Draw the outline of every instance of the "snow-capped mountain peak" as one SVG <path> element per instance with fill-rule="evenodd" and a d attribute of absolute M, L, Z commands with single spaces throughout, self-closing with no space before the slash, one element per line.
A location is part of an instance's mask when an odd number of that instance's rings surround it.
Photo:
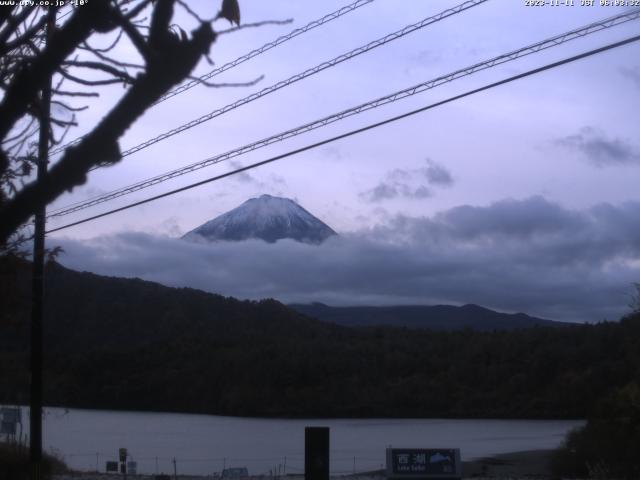
<path fill-rule="evenodd" d="M 292 200 L 287 198 L 277 197 L 265 194 L 259 197 L 249 199 L 238 207 L 223 214 L 187 233 L 183 238 L 190 240 L 203 240 L 214 241 L 219 240 L 234 241 L 256 238 L 272 243 L 280 239 L 288 238 L 307 243 L 320 243 L 336 233 L 328 226 Z"/>

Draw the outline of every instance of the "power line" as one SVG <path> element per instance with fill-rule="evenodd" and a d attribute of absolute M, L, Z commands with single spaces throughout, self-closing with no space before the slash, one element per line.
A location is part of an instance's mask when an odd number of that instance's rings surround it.
<path fill-rule="evenodd" d="M 195 163 L 101 195 L 54 210 L 49 216 L 63 216 L 158 184 L 168 180 L 230 159 L 284 140 L 316 129 L 360 113 L 406 98 L 474 73 L 541 51 L 590 34 L 640 18 L 640 10 L 607 18 L 513 51 L 427 81 L 371 101 L 277 134 L 227 152 L 213 156 Z"/>
<path fill-rule="evenodd" d="M 250 95 L 159 135 L 122 152 L 122 157 L 128 156 L 177 134 L 185 131 L 242 106 L 316 74 L 390 42 L 396 40 L 416 31 L 484 3 L 489 0 L 468 0 L 456 6 L 407 26 L 397 31 L 329 60 L 263 89 Z"/>
<path fill-rule="evenodd" d="M 285 35 L 279 37 L 273 41 L 209 72 L 195 80 L 186 83 L 168 92 L 155 103 L 154 105 L 162 102 L 172 97 L 190 89 L 198 85 L 203 81 L 207 80 L 248 60 L 282 44 L 306 32 L 351 12 L 360 7 L 369 4 L 375 0 L 357 0 L 357 1 L 338 10 L 313 21 L 302 27 L 296 29 Z"/>
<path fill-rule="evenodd" d="M 349 13 L 363 6 L 370 4 L 376 0 L 357 0 L 350 4 L 311 22 L 304 26 L 293 30 L 287 34 L 279 37 L 250 52 L 207 73 L 168 92 L 151 106 L 154 106 L 190 89 L 213 77 L 218 75 L 278 46 L 300 35 Z M 85 136 L 80 136 L 72 141 L 51 151 L 51 155 L 59 153 L 63 151 L 67 148 L 80 142 Z"/>
<path fill-rule="evenodd" d="M 46 231 L 48 234 L 104 217 L 122 211 L 166 197 L 243 172 L 304 152 L 378 127 L 394 122 L 481 92 L 527 77 L 619 47 L 635 42 L 640 40 L 640 34 L 599 48 L 539 67 L 469 91 L 406 113 L 347 132 L 270 158 L 253 164 L 182 187 L 96 215 Z"/>
<path fill-rule="evenodd" d="M 392 41 L 396 40 L 425 27 L 484 3 L 489 0 L 468 0 L 456 6 L 403 28 L 397 31 L 331 59 L 261 90 L 234 102 L 154 137 L 128 149 L 121 153 L 122 158 L 128 156 L 166 139 L 190 129 L 203 123 L 279 90 L 304 79 L 349 60 Z M 101 167 L 97 166 L 90 169 L 92 171 Z"/>

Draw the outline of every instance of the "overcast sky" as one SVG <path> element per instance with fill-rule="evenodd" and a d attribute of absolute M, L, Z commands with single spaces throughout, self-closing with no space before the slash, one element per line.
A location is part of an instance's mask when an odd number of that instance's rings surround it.
<path fill-rule="evenodd" d="M 124 276 L 137 276 L 171 285 L 190 286 L 248 299 L 270 296 L 286 301 L 323 301 L 331 304 L 476 303 L 503 311 L 521 311 L 560 320 L 593 321 L 616 318 L 626 310 L 632 282 L 640 280 L 640 198 L 637 186 L 640 170 L 640 44 L 633 44 L 494 89 L 234 177 L 52 235 L 48 244 L 62 244 L 67 252 L 59 260 L 72 268 Z M 618 13 L 622 7 L 557 6 L 529 7 L 524 0 L 492 0 L 387 44 L 128 157 L 118 165 L 91 173 L 88 183 L 58 200 L 53 209 L 183 166 Z M 219 82 L 243 82 L 265 75 L 255 87 L 211 89 L 199 86 L 150 110 L 121 140 L 123 150 L 348 51 L 460 3 L 452 0 L 379 0 L 312 31 L 215 78 Z M 49 222 L 50 228 L 245 165 L 429 104 L 489 83 L 638 33 L 640 22 L 636 21 L 482 72 L 415 96 L 98 207 Z M 176 239 L 182 234 L 262 192 L 292 198 L 342 235 L 321 246 L 293 245 L 289 242 L 192 245 Z M 253 28 L 220 37 L 210 54 L 218 66 L 344 5 L 349 1 L 241 0 L 242 22 L 294 18 L 290 25 Z M 121 87 L 108 88 L 82 117 L 78 134 L 95 122 L 123 91 Z M 192 3 L 206 16 L 216 12 L 209 0 Z M 217 21 L 217 29 L 229 28 L 225 21 Z M 205 62 L 197 73 L 212 69 Z"/>

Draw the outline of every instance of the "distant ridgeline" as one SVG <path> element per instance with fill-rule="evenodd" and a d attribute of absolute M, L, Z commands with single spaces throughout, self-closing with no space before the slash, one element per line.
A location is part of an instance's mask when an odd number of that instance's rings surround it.
<path fill-rule="evenodd" d="M 557 418 L 585 417 L 599 398 L 637 378 L 640 371 L 640 315 L 617 322 L 594 325 L 547 327 L 492 331 L 457 330 L 449 331 L 385 327 L 346 327 L 312 319 L 276 301 L 241 301 L 186 288 L 171 288 L 136 279 L 113 278 L 75 272 L 54 264 L 47 270 L 45 342 L 45 404 L 73 407 L 192 412 L 246 416 L 333 417 L 452 417 Z M 28 398 L 28 264 L 0 258 L 0 403 L 26 403 Z"/>
<path fill-rule="evenodd" d="M 392 306 L 372 307 L 368 306 L 348 307 L 333 307 L 318 303 L 310 304 L 291 304 L 289 307 L 310 317 L 344 326 L 355 327 L 389 326 L 438 330 L 453 330 L 469 328 L 477 331 L 511 330 L 541 326 L 568 326 L 572 324 L 546 320 L 529 316 L 523 313 L 511 314 L 502 313 L 471 304 L 460 307 L 445 305 L 426 306 L 422 305 L 404 306 Z"/>

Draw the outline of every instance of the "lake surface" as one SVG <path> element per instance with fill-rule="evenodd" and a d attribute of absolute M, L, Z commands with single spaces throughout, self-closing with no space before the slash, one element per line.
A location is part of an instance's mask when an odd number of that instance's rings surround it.
<path fill-rule="evenodd" d="M 385 463 L 385 447 L 460 448 L 463 460 L 494 454 L 525 450 L 556 448 L 569 430 L 584 423 L 579 421 L 408 419 L 304 419 L 298 420 L 260 419 L 188 414 L 124 412 L 54 408 L 46 408 L 43 429 L 43 448 L 58 454 L 74 469 L 104 471 L 106 460 L 117 460 L 119 447 L 125 447 L 137 463 L 138 473 L 173 473 L 173 458 L 179 474 L 211 474 L 230 467 L 247 467 L 251 475 L 267 473 L 271 470 L 282 473 L 302 473 L 304 468 L 304 426 L 330 426 L 330 458 L 332 474 L 351 473 L 379 469 Z M 23 410 L 23 430 L 28 433 L 28 410 Z"/>

